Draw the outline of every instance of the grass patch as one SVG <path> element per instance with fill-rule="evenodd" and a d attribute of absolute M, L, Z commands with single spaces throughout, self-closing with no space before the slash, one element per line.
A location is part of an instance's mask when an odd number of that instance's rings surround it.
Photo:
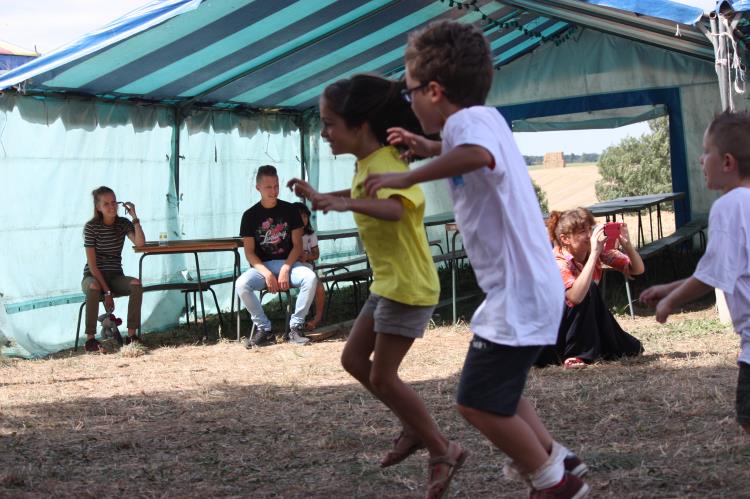
<path fill-rule="evenodd" d="M 150 355 L 69 355 L 34 361 L 13 360 L 0 379 L 0 497 L 256 497 L 315 498 L 344 497 L 416 497 L 423 493 L 427 455 L 423 450 L 394 468 L 380 469 L 377 463 L 401 427 L 395 417 L 341 368 L 342 337 L 304 347 L 280 344 L 250 351 L 228 340 L 203 342 L 201 325 L 145 335 Z M 577 372 L 555 367 L 530 370 L 526 393 L 555 438 L 577 451 L 592 469 L 586 479 L 593 489 L 592 497 L 615 498 L 668 497 L 746 497 L 745 477 L 749 455 L 748 439 L 734 421 L 733 407 L 739 338 L 717 321 L 710 298 L 672 315 L 667 325 L 654 322 L 652 311 L 639 308 L 636 317 L 616 316 L 623 328 L 644 341 L 645 355 L 617 362 L 600 362 Z M 503 455 L 454 411 L 455 391 L 471 333 L 464 321 L 447 326 L 441 309 L 423 339 L 414 342 L 398 374 L 421 395 L 444 434 L 468 447 L 471 457 L 452 482 L 449 497 L 527 497 L 526 485 L 502 478 Z M 352 318 L 351 289 L 334 298 L 333 318 Z M 674 279 L 667 267 L 649 266 L 652 273 L 634 288 Z M 471 270 L 462 266 L 458 277 L 460 296 L 477 290 Z M 450 293 L 450 275 L 442 270 L 443 298 Z M 281 316 L 277 302 L 266 304 L 277 325 Z M 613 301 L 620 286 L 611 282 L 604 295 Z M 461 304 L 460 315 L 468 318 L 477 304 Z M 210 317 L 207 327 L 217 332 L 218 318 Z"/>
<path fill-rule="evenodd" d="M 15 363 L 14 369 L 5 370 L 0 385 L 0 444 L 0 496 L 19 497 L 302 497 L 412 497 L 422 494 L 428 455 L 423 451 L 395 467 L 383 470 L 376 464 L 400 429 L 397 419 L 341 369 L 339 359 L 344 342 L 338 339 L 303 347 L 282 344 L 251 351 L 228 341 L 151 348 L 148 356 L 86 355 Z M 574 373 L 557 367 L 531 370 L 526 393 L 555 437 L 578 452 L 592 469 L 587 478 L 595 497 L 741 497 L 747 494 L 743 480 L 748 457 L 747 439 L 733 422 L 733 396 L 736 373 L 737 335 L 718 331 L 710 308 L 676 314 L 666 326 L 655 323 L 651 317 L 617 317 L 623 327 L 643 340 L 647 353 L 641 358 L 598 364 Z M 421 395 L 446 436 L 458 440 L 472 452 L 469 461 L 452 482 L 450 497 L 525 497 L 525 485 L 502 478 L 503 456 L 457 414 L 452 404 L 470 333 L 465 324 L 454 326 L 433 326 L 406 356 L 399 374 Z"/>

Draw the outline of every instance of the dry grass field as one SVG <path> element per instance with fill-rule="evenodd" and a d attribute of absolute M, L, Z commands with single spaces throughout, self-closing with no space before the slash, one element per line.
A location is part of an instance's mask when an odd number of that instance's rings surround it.
<path fill-rule="evenodd" d="M 214 497 L 355 498 L 421 497 L 426 474 L 426 454 L 419 454 L 392 468 L 382 470 L 376 464 L 399 429 L 392 416 L 341 369 L 338 359 L 344 343 L 341 336 L 306 347 L 275 345 L 251 352 L 233 342 L 160 346 L 156 336 L 146 338 L 151 348 L 142 356 L 74 354 L 67 352 L 43 361 L 3 360 L 0 373 L 0 497 Z M 659 325 L 649 317 L 618 317 L 624 328 L 644 340 L 646 354 L 639 359 L 595 365 L 577 372 L 555 367 L 531 371 L 527 392 L 556 437 L 577 451 L 589 463 L 593 497 L 747 497 L 747 464 L 750 457 L 750 441 L 732 420 L 738 337 L 716 321 L 710 306 L 673 316 L 669 325 Z M 461 419 L 453 407 L 457 378 L 471 333 L 465 326 L 433 328 L 408 354 L 400 374 L 418 389 L 449 438 L 460 440 L 472 454 L 452 484 L 449 498 L 526 497 L 524 485 L 502 478 L 503 456 Z"/>
<path fill-rule="evenodd" d="M 541 168 L 530 169 L 529 173 L 531 177 L 546 193 L 550 210 L 565 210 L 581 206 L 587 206 L 597 202 L 594 186 L 595 182 L 600 179 L 596 163 L 590 163 L 562 168 L 551 168 L 547 169 Z"/>
<path fill-rule="evenodd" d="M 338 363 L 346 332 L 304 348 L 282 344 L 250 351 L 231 341 L 202 344 L 198 328 L 146 336 L 148 351 L 98 355 L 64 352 L 43 360 L 0 359 L 0 498 L 72 497 L 199 498 L 382 498 L 423 497 L 427 458 L 423 451 L 393 468 L 381 469 L 377 464 L 399 429 L 394 417 L 345 373 Z M 533 369 L 526 391 L 553 433 L 588 462 L 592 497 L 617 498 L 685 497 L 750 497 L 747 487 L 750 442 L 733 420 L 739 338 L 718 321 L 709 301 L 674 315 L 667 325 L 658 325 L 644 309 L 634 318 L 617 316 L 624 328 L 644 341 L 644 357 L 595 365 L 576 372 L 559 368 Z M 407 355 L 400 374 L 419 391 L 448 437 L 462 442 L 472 454 L 454 481 L 448 496 L 459 498 L 526 498 L 525 486 L 502 477 L 504 457 L 458 415 L 453 406 L 458 377 L 471 334 L 465 325 L 431 328 Z M 530 172 L 547 193 L 553 210 L 595 203 L 591 166 Z M 665 234 L 673 231 L 673 217 L 665 216 Z M 634 236 L 635 217 L 627 219 Z"/>

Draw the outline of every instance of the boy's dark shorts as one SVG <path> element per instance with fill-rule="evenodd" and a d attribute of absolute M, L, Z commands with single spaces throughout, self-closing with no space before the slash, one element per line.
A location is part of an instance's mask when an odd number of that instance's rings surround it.
<path fill-rule="evenodd" d="M 739 369 L 736 400 L 736 417 L 739 424 L 746 425 L 750 425 L 750 365 L 743 362 L 739 362 Z"/>
<path fill-rule="evenodd" d="M 516 414 L 518 404 L 522 395 L 529 370 L 536 360 L 543 346 L 531 346 L 515 347 L 492 343 L 475 335 L 472 340 L 464 364 L 458 389 L 457 401 L 460 405 L 503 416 L 512 416 Z"/>

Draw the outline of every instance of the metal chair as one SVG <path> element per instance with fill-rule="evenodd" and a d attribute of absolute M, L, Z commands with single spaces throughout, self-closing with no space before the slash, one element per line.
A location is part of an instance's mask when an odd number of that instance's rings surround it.
<path fill-rule="evenodd" d="M 196 298 L 197 298 L 197 292 L 210 291 L 213 297 L 222 330 L 224 329 L 223 317 L 219 306 L 216 293 L 209 284 L 203 283 L 203 287 L 199 287 L 196 282 L 194 286 L 188 289 L 183 289 L 182 292 L 184 294 L 186 315 L 186 326 L 190 325 L 190 307 L 188 295 L 192 292 L 194 307 L 194 321 L 197 326 L 198 320 L 197 314 L 198 310 Z M 201 309 L 203 322 L 205 322 L 205 309 L 201 300 Z"/>

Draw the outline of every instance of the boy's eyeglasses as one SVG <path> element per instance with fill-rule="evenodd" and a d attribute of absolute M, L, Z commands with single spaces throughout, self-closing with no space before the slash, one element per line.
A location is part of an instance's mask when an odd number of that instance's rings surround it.
<path fill-rule="evenodd" d="M 420 90 L 428 86 L 430 82 L 427 82 L 412 88 L 406 87 L 400 91 L 402 97 L 406 102 L 410 103 L 413 101 L 412 97 L 412 93 L 415 91 Z"/>

